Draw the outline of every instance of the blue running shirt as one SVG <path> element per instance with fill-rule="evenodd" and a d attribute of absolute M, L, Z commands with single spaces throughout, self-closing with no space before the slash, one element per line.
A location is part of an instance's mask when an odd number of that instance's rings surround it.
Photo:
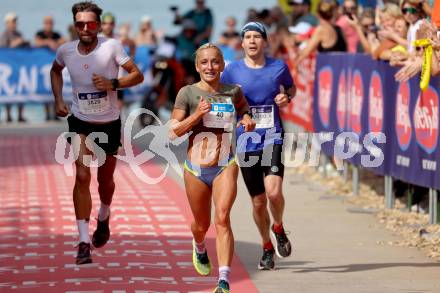
<path fill-rule="evenodd" d="M 243 126 L 237 128 L 237 138 L 238 140 L 236 152 L 239 153 L 262 150 L 266 146 L 272 144 L 282 144 L 282 138 L 281 136 L 283 131 L 282 124 L 280 120 L 279 109 L 274 100 L 276 95 L 280 93 L 280 85 L 284 86 L 285 90 L 290 89 L 293 85 L 293 79 L 286 64 L 281 60 L 266 57 L 266 63 L 264 67 L 256 69 L 248 67 L 245 63 L 243 59 L 230 63 L 225 69 L 221 77 L 221 82 L 227 84 L 236 84 L 241 87 L 254 117 L 259 117 L 261 123 L 257 123 L 257 128 L 253 131 L 258 134 L 262 139 L 255 143 L 250 137 L 245 141 L 238 139 L 244 132 Z"/>

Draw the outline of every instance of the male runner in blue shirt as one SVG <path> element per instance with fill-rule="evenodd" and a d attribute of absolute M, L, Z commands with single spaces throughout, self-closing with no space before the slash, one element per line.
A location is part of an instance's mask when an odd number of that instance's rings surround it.
<path fill-rule="evenodd" d="M 283 61 L 271 58 L 265 56 L 265 49 L 268 45 L 266 28 L 260 22 L 249 22 L 241 30 L 242 44 L 245 54 L 245 58 L 231 63 L 226 68 L 222 76 L 222 83 L 235 84 L 240 86 L 248 102 L 253 118 L 257 124 L 255 130 L 248 136 L 241 127 L 237 129 L 237 152 L 244 180 L 252 199 L 254 220 L 262 237 L 263 245 L 263 255 L 257 267 L 261 270 L 274 269 L 274 256 L 275 252 L 279 257 L 288 257 L 291 253 L 291 246 L 283 227 L 284 198 L 282 192 L 282 185 L 284 170 L 282 159 L 283 129 L 279 114 L 280 108 L 287 106 L 297 91 L 287 66 Z M 274 224 L 270 226 L 270 218 L 267 206 L 268 200 Z M 271 242 L 270 233 L 274 236 L 276 243 L 275 248 Z M 257 156 L 258 161 L 254 162 Z"/>

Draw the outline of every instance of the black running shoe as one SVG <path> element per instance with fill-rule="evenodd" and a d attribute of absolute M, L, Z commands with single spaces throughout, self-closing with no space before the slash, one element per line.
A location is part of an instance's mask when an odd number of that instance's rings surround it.
<path fill-rule="evenodd" d="M 80 242 L 78 246 L 78 253 L 76 257 L 76 264 L 78 265 L 92 263 L 91 252 L 91 248 L 90 243 Z"/>
<path fill-rule="evenodd" d="M 275 250 L 278 257 L 283 258 L 291 255 L 291 244 L 284 230 L 284 228 L 281 233 L 276 233 L 273 228 L 272 224 L 271 231 L 271 232 L 276 241 L 276 243 Z"/>
<path fill-rule="evenodd" d="M 110 233 L 109 224 L 110 214 L 105 221 L 100 221 L 98 216 L 97 223 L 97 227 L 93 235 L 92 239 L 92 243 L 95 248 L 99 248 L 104 246 L 106 244 L 110 237 Z"/>
<path fill-rule="evenodd" d="M 213 293 L 230 293 L 230 290 L 229 283 L 224 280 L 219 280 L 218 285 L 214 290 Z"/>
<path fill-rule="evenodd" d="M 273 249 L 263 249 L 263 255 L 258 265 L 258 269 L 261 270 L 269 270 L 274 269 L 274 258 L 275 250 Z"/>

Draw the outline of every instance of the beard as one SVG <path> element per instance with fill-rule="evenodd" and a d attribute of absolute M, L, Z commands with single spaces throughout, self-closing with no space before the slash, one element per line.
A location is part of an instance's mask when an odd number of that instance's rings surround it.
<path fill-rule="evenodd" d="M 97 38 L 97 35 L 82 35 L 84 36 L 79 35 L 79 38 L 82 43 L 86 45 L 90 45 L 94 43 Z"/>

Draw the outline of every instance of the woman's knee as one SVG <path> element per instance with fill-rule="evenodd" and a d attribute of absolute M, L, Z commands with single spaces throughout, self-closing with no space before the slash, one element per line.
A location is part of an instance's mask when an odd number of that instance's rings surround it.
<path fill-rule="evenodd" d="M 209 220 L 208 222 L 193 222 L 192 228 L 193 232 L 198 233 L 204 234 L 208 231 L 210 224 Z"/>
<path fill-rule="evenodd" d="M 218 208 L 220 209 L 216 209 L 215 218 L 215 224 L 217 228 L 221 228 L 230 227 L 230 210 L 226 209 Z"/>

